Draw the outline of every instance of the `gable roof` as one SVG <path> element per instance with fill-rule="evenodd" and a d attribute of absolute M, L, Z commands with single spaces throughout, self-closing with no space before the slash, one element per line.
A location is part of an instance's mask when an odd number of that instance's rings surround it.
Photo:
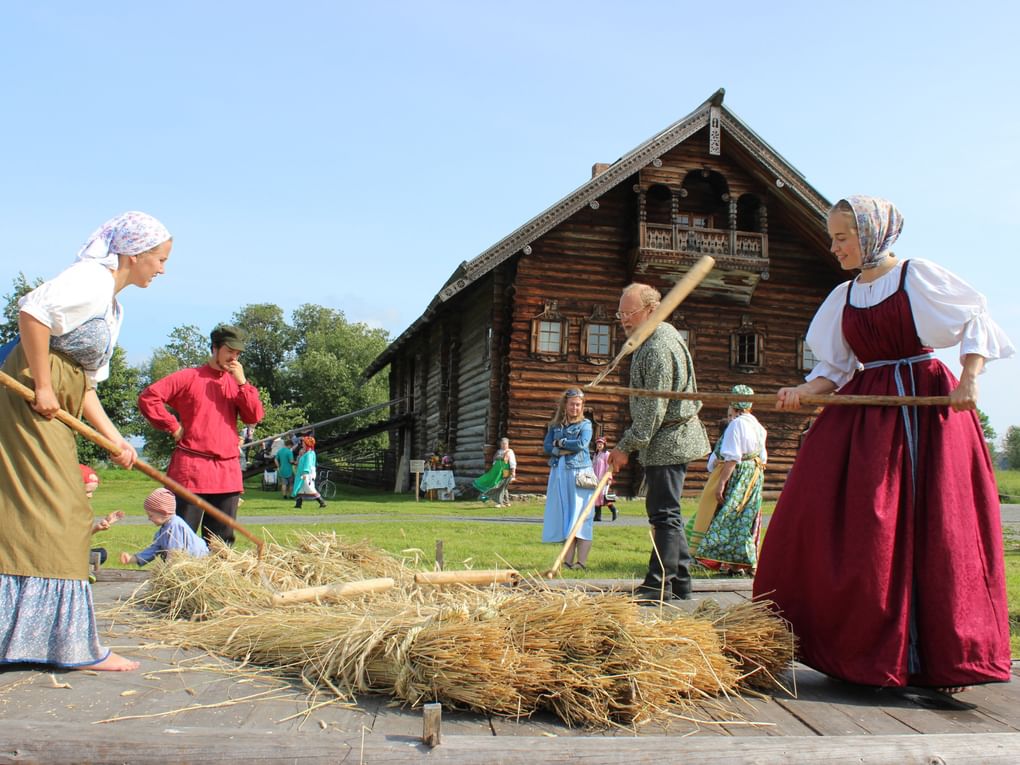
<path fill-rule="evenodd" d="M 718 117 L 720 131 L 743 148 L 759 167 L 761 174 L 770 178 L 782 196 L 790 197 L 789 202 L 803 207 L 823 221 L 830 206 L 827 200 L 806 182 L 802 174 L 722 104 L 725 90 L 721 88 L 692 112 L 641 144 L 585 183 L 471 260 L 461 263 L 430 303 L 426 311 L 401 334 L 363 373 L 366 378 L 371 377 L 388 363 L 397 350 L 424 324 L 428 322 L 442 303 L 449 300 L 504 261 L 521 251 L 530 252 L 530 244 L 615 187 L 708 125 L 714 113 Z"/>

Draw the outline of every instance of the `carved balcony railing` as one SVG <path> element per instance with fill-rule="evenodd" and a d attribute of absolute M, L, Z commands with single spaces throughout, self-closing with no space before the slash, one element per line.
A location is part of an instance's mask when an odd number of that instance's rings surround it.
<path fill-rule="evenodd" d="M 711 255 L 716 261 L 715 268 L 699 289 L 742 303 L 749 303 L 759 280 L 768 279 L 768 237 L 763 233 L 732 230 L 700 228 L 677 225 L 641 223 L 639 227 L 639 240 L 634 259 L 634 271 L 638 274 L 657 273 L 670 280 L 675 280 L 703 255 Z"/>

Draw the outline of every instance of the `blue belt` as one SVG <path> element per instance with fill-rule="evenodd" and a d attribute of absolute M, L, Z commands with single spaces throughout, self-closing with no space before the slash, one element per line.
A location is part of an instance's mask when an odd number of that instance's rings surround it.
<path fill-rule="evenodd" d="M 898 395 L 905 396 L 906 390 L 903 380 L 903 370 L 909 375 L 911 396 L 917 395 L 912 366 L 915 362 L 925 361 L 935 358 L 933 351 L 897 360 L 879 360 L 862 364 L 865 370 L 891 365 L 895 366 L 894 374 Z M 901 411 L 905 425 L 907 442 L 911 465 L 912 491 L 912 505 L 911 510 L 916 519 L 916 475 L 918 431 L 919 427 L 916 406 L 901 405 Z M 912 582 L 909 624 L 908 671 L 914 673 L 921 671 L 921 661 L 918 649 L 918 631 L 916 615 L 916 582 Z"/>
<path fill-rule="evenodd" d="M 903 380 L 903 373 L 905 369 L 909 376 L 910 388 L 909 395 L 916 396 L 916 385 L 913 373 L 912 364 L 936 358 L 932 351 L 914 356 L 896 360 L 878 360 L 862 364 L 863 368 L 867 370 L 890 365 L 894 365 L 894 376 L 898 395 L 903 396 L 907 395 L 906 387 Z M 900 409 L 904 420 L 909 454 L 911 460 L 912 484 L 916 490 L 916 469 L 918 430 L 917 407 L 904 404 Z"/>

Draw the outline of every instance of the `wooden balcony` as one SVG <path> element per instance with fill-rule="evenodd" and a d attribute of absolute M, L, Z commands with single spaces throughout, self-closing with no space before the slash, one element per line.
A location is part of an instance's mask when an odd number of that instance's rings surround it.
<path fill-rule="evenodd" d="M 634 255 L 633 270 L 636 277 L 642 275 L 654 276 L 676 282 L 703 255 L 709 255 L 716 259 L 715 267 L 698 288 L 696 294 L 709 294 L 731 302 L 748 304 L 759 281 L 768 278 L 768 242 L 766 234 L 731 230 L 699 228 L 676 225 L 642 223 L 639 227 L 639 242 Z"/>

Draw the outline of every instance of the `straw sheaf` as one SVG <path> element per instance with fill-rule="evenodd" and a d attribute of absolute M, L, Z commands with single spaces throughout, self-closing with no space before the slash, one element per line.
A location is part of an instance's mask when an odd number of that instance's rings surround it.
<path fill-rule="evenodd" d="M 362 693 L 385 694 L 413 707 L 434 699 L 449 707 L 513 717 L 529 716 L 538 710 L 551 710 L 569 725 L 591 727 L 642 723 L 701 698 L 732 693 L 741 685 L 760 687 L 773 681 L 789 663 L 791 640 L 783 622 L 755 603 L 730 609 L 715 607 L 694 615 L 678 612 L 669 619 L 620 595 L 591 595 L 576 591 L 550 589 L 539 581 L 524 587 L 429 587 L 414 585 L 413 572 L 399 560 L 364 544 L 351 545 L 333 534 L 304 536 L 293 549 L 267 543 L 261 563 L 251 554 L 218 545 L 205 560 L 175 557 L 156 565 L 148 588 L 131 602 L 148 610 L 148 615 L 137 614 L 138 628 L 159 638 L 247 662 L 271 666 L 345 698 Z M 272 592 L 382 576 L 396 580 L 393 589 L 338 602 L 272 607 Z"/>
<path fill-rule="evenodd" d="M 739 683 L 741 687 L 765 690 L 784 687 L 780 678 L 793 661 L 796 649 L 795 637 L 786 622 L 774 614 L 768 601 L 745 602 L 725 609 L 712 601 L 703 601 L 693 614 L 710 621 L 722 640 L 722 650 L 734 660 L 740 674 Z"/>

